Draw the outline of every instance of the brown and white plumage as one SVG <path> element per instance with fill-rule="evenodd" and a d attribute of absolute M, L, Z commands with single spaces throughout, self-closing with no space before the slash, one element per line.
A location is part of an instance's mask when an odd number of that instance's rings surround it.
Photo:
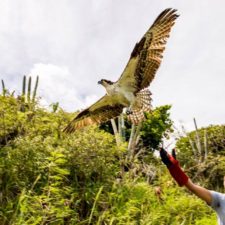
<path fill-rule="evenodd" d="M 123 110 L 124 106 L 123 105 L 116 102 L 117 101 L 114 102 L 113 98 L 107 95 L 105 95 L 99 100 L 91 106 L 88 108 L 80 112 L 67 126 L 64 130 L 67 133 L 71 133 L 78 129 L 88 125 L 97 124 L 104 122 L 121 114 Z"/>
<path fill-rule="evenodd" d="M 139 42 L 135 46 L 133 50 L 129 61 L 124 71 L 121 76 L 117 82 L 125 86 L 133 86 L 134 92 L 137 92 L 144 88 L 148 87 L 151 82 L 154 78 L 156 72 L 160 65 L 163 56 L 162 54 L 165 49 L 166 42 L 169 36 L 170 31 L 175 22 L 175 21 L 178 16 L 175 9 L 166 9 L 160 14 Z M 129 77 L 129 83 L 126 82 Z"/>
<path fill-rule="evenodd" d="M 132 111 L 133 112 L 127 115 L 127 116 L 130 121 L 134 124 L 136 125 L 140 122 L 144 120 L 145 118 L 144 112 L 150 112 L 152 108 L 151 101 L 151 92 L 146 88 L 144 89 L 143 89 L 136 94 L 136 102 L 140 103 L 142 104 L 139 104 L 135 107 L 133 107 Z"/>
<path fill-rule="evenodd" d="M 70 133 L 80 128 L 88 125 L 101 123 L 117 116 L 121 113 L 124 107 L 130 107 L 131 112 L 128 116 L 135 125 L 145 118 L 143 112 L 151 110 L 151 95 L 150 91 L 146 89 L 154 78 L 156 72 L 160 65 L 163 56 L 163 52 L 172 27 L 174 24 L 177 17 L 176 10 L 170 8 L 165 10 L 159 15 L 140 41 L 135 46 L 132 52 L 129 60 L 121 76 L 117 82 L 113 82 L 102 79 L 99 83 L 103 85 L 106 89 L 107 94 L 91 106 L 88 108 L 80 112 L 68 125 L 63 131 Z"/>

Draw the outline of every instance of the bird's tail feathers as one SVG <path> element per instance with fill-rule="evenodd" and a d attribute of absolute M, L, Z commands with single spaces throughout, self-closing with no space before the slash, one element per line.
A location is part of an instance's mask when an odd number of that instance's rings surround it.
<path fill-rule="evenodd" d="M 127 116 L 130 121 L 134 124 L 136 125 L 146 119 L 145 118 L 144 112 L 149 112 L 152 110 L 151 99 L 152 101 L 151 95 L 152 95 L 149 89 L 145 88 L 146 89 L 143 89 L 136 94 L 136 100 L 138 103 L 138 104 L 135 108 L 135 105 L 132 109 L 132 113 Z"/>

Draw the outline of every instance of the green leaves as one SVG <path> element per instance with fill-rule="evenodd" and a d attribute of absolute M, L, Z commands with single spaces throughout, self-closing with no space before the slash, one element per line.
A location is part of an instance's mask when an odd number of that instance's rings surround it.
<path fill-rule="evenodd" d="M 141 137 L 143 141 L 144 146 L 149 149 L 152 150 L 157 149 L 159 145 L 162 141 L 162 139 L 168 137 L 168 134 L 172 132 L 172 126 L 173 122 L 170 118 L 169 109 L 170 111 L 171 106 L 167 105 L 156 108 L 152 113 L 147 113 L 146 116 L 146 121 L 144 121 L 141 131 Z"/>
<path fill-rule="evenodd" d="M 23 112 L 19 111 L 17 101 L 11 97 L 4 97 L 0 104 L 1 112 L 4 112 L 4 122 L 0 120 L 0 126 L 5 127 L 5 131 L 1 133 L 2 137 L 9 133 L 14 125 L 17 128 L 18 132 L 13 139 L 3 145 L 0 151 L 0 177 L 2 184 L 0 188 L 0 192 L 4 198 L 0 200 L 0 209 L 3 213 L 0 223 L 31 224 L 75 224 L 88 218 L 94 221 L 96 220 L 96 213 L 99 209 L 96 201 L 96 197 L 100 187 L 104 184 L 106 190 L 111 187 L 114 179 L 120 170 L 120 164 L 119 160 L 124 153 L 123 149 L 117 149 L 113 136 L 97 129 L 98 128 L 90 127 L 71 136 L 65 136 L 61 131 L 70 118 L 62 110 L 52 113 L 38 107 L 34 112 L 29 111 Z M 95 201 L 96 206 L 92 208 Z M 92 210 L 92 215 L 90 218 L 91 208 Z"/>
<path fill-rule="evenodd" d="M 32 102 L 36 95 L 36 90 L 32 98 L 31 93 L 31 79 L 28 83 L 28 91 L 26 87 L 26 80 L 24 77 L 22 98 L 16 98 L 5 92 L 0 97 L 0 224 L 32 225 L 36 224 L 67 225 L 95 224 L 102 225 L 114 224 L 145 225 L 209 224 L 215 223 L 215 215 L 199 200 L 173 184 L 168 174 L 151 152 L 146 150 L 154 150 L 171 130 L 172 122 L 169 117 L 170 106 L 164 106 L 157 108 L 150 114 L 146 114 L 147 119 L 143 124 L 140 134 L 142 140 L 138 146 L 139 152 L 129 161 L 127 155 L 127 142 L 117 148 L 115 137 L 111 134 L 93 126 L 87 127 L 70 135 L 65 135 L 62 130 L 73 115 L 65 112 L 59 108 L 58 104 L 52 105 L 52 113 L 38 106 L 37 101 L 29 108 L 26 101 Z M 207 159 L 208 164 L 204 171 L 215 186 L 219 175 L 225 170 L 225 155 L 222 148 L 223 140 L 217 131 L 221 128 L 216 127 L 212 132 L 213 139 L 208 139 L 207 146 L 211 149 Z M 182 154 L 190 156 L 192 152 L 187 138 L 179 142 Z M 162 197 L 163 201 L 156 197 L 154 185 L 160 185 L 163 191 Z M 126 137 L 130 135 L 129 124 L 126 120 Z M 108 125 L 104 128 L 109 132 L 110 128 Z M 35 86 L 37 90 L 38 79 Z M 206 177 L 201 177 L 204 182 Z M 215 162 L 220 162 L 218 166 Z"/>
<path fill-rule="evenodd" d="M 190 132 L 185 137 L 181 137 L 177 142 L 176 147 L 179 152 L 178 157 L 181 163 L 187 167 L 190 177 L 193 177 L 193 180 L 197 182 L 210 189 L 219 190 L 224 191 L 223 183 L 223 179 L 225 168 L 225 125 L 220 125 L 222 126 L 216 125 L 218 126 L 211 126 L 204 128 L 198 130 L 199 139 L 201 140 L 198 144 L 196 140 L 196 131 Z M 199 151 L 198 146 L 200 143 L 201 151 Z"/>
<path fill-rule="evenodd" d="M 98 220 L 103 224 L 109 224 L 113 221 L 114 224 L 138 224 L 145 225 L 149 224 L 154 225 L 170 224 L 174 225 L 183 224 L 183 225 L 198 224 L 204 218 L 211 218 L 207 220 L 216 223 L 216 214 L 201 201 L 197 198 L 192 196 L 179 187 L 172 184 L 165 183 L 161 185 L 162 191 L 162 200 L 159 200 L 156 194 L 153 186 L 149 186 L 146 182 L 132 182 L 131 180 L 127 180 L 122 183 L 115 183 L 111 191 L 107 193 L 108 197 L 108 207 L 103 214 L 99 214 Z M 170 176 L 166 176 L 166 180 L 170 180 Z M 161 183 L 162 179 L 160 179 Z"/>

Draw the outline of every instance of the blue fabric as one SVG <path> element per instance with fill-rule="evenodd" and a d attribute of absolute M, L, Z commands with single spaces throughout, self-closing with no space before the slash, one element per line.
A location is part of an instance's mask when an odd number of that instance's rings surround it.
<path fill-rule="evenodd" d="M 221 225 L 225 225 L 225 194 L 219 193 L 220 192 L 210 191 L 212 195 L 212 200 L 211 207 L 216 211 L 218 219 L 218 224 Z"/>

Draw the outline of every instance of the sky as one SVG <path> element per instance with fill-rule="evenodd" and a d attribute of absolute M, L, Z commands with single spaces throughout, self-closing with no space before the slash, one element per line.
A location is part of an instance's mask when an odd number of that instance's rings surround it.
<path fill-rule="evenodd" d="M 180 16 L 173 27 L 167 44 L 162 63 L 150 87 L 152 94 L 154 107 L 168 104 L 172 104 L 171 117 L 178 126 L 182 124 L 188 131 L 194 129 L 193 118 L 196 118 L 199 127 L 225 123 L 225 58 L 224 53 L 225 47 L 224 43 L 225 37 L 225 1 L 221 0 L 140 0 L 57 0 L 0 0 L 0 78 L 5 81 L 6 88 L 21 93 L 23 75 L 32 76 L 34 80 L 38 74 L 40 79 L 38 94 L 42 99 L 42 104 L 47 106 L 57 101 L 64 110 L 72 112 L 87 107 L 105 94 L 105 90 L 96 83 L 103 78 L 114 81 L 119 78 L 128 60 L 135 43 L 139 41 L 161 11 L 169 7 L 177 9 Z"/>

